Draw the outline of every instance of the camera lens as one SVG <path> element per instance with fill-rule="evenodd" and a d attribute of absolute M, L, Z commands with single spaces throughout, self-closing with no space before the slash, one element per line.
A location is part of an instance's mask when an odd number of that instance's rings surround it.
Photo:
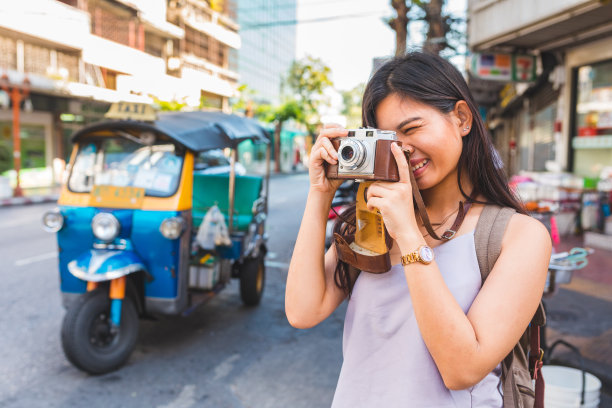
<path fill-rule="evenodd" d="M 341 152 L 341 156 L 343 160 L 348 161 L 350 161 L 354 156 L 355 152 L 352 146 L 344 146 Z"/>
<path fill-rule="evenodd" d="M 340 167 L 346 170 L 356 170 L 360 168 L 366 159 L 366 149 L 361 141 L 348 139 L 350 140 L 343 140 L 338 151 Z"/>

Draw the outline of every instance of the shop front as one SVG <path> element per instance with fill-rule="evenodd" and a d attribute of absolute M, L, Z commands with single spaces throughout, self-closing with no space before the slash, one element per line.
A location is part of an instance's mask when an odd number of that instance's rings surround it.
<path fill-rule="evenodd" d="M 72 150 L 71 135 L 86 124 L 101 120 L 108 107 L 108 103 L 93 101 L 81 101 L 76 99 L 32 93 L 27 103 L 28 109 L 21 108 L 19 120 L 20 155 L 21 159 L 19 175 L 20 185 L 24 195 L 39 194 L 46 194 L 52 191 L 53 187 L 59 185 L 67 162 Z M 16 185 L 16 175 L 14 159 L 13 111 L 10 105 L 0 110 L 0 199 L 12 196 Z"/>
<path fill-rule="evenodd" d="M 568 162 L 573 174 L 584 179 L 584 188 L 580 221 L 582 230 L 586 231 L 585 240 L 597 246 L 603 246 L 612 249 L 612 218 L 610 208 L 612 200 L 612 39 L 604 39 L 567 52 L 567 69 L 571 82 L 568 90 L 571 103 L 567 113 L 569 120 Z"/>

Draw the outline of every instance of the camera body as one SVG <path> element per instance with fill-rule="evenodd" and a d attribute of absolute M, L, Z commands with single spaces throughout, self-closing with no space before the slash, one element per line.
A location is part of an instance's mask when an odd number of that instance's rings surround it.
<path fill-rule="evenodd" d="M 401 147 L 395 132 L 370 128 L 348 129 L 348 137 L 330 139 L 338 154 L 338 163 L 333 165 L 326 163 L 326 176 L 330 179 L 382 180 L 387 181 L 399 181 L 399 174 L 396 162 L 391 149 L 391 144 L 396 143 Z"/>

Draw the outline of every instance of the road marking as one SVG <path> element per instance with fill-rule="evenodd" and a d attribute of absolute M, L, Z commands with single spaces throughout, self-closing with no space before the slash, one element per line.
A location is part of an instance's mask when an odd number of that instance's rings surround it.
<path fill-rule="evenodd" d="M 39 262 L 57 257 L 57 253 L 58 252 L 55 251 L 51 252 L 27 258 L 15 261 L 15 266 L 22 266 L 34 263 Z"/>
<path fill-rule="evenodd" d="M 182 390 L 176 399 L 164 405 L 158 405 L 158 408 L 188 408 L 192 407 L 196 403 L 195 394 L 196 385 L 191 384 L 184 386 Z"/>
<path fill-rule="evenodd" d="M 217 366 L 214 370 L 215 374 L 213 380 L 217 380 L 221 379 L 225 377 L 230 373 L 234 366 L 234 362 L 240 358 L 240 354 L 234 354 L 225 360 Z"/>
<path fill-rule="evenodd" d="M 272 268 L 288 269 L 289 265 L 288 263 L 277 262 L 273 261 L 265 261 L 265 265 Z"/>

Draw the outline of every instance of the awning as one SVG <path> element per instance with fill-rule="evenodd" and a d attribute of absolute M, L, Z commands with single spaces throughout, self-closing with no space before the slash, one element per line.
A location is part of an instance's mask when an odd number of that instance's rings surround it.
<path fill-rule="evenodd" d="M 513 31 L 482 42 L 473 46 L 474 52 L 485 51 L 497 48 L 532 49 L 538 49 L 542 51 L 554 51 L 570 46 L 575 46 L 581 43 L 597 39 L 612 33 L 612 2 L 602 3 L 593 2 L 584 5 L 582 8 L 570 10 L 541 22 L 517 29 Z"/>

